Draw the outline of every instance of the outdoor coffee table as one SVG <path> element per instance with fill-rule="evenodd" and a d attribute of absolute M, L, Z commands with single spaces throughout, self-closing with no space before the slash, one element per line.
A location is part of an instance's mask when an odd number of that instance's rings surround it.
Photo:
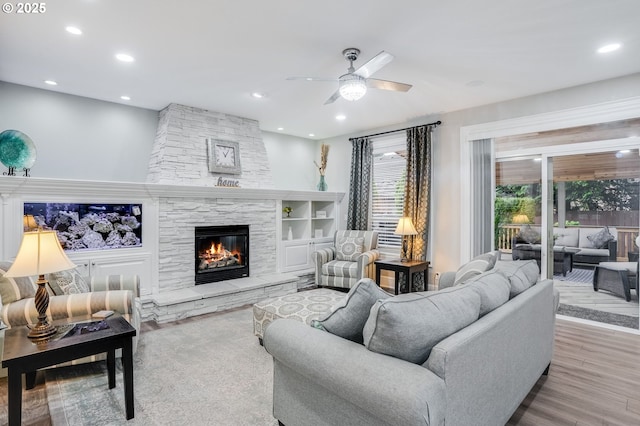
<path fill-rule="evenodd" d="M 573 268 L 573 258 L 576 253 L 580 252 L 580 248 L 564 247 L 554 247 L 553 253 L 554 269 L 554 273 L 561 273 L 565 277 L 567 272 L 571 272 Z M 524 260 L 532 259 L 536 260 L 539 268 L 541 268 L 541 249 L 539 245 L 519 247 L 522 254 L 521 259 Z"/>
<path fill-rule="evenodd" d="M 116 384 L 115 369 L 115 350 L 122 348 L 122 357 L 126 415 L 127 420 L 134 418 L 132 338 L 137 334 L 135 328 L 119 315 L 105 319 L 108 328 L 98 324 L 99 320 L 85 320 L 76 324 L 75 332 L 70 332 L 64 337 L 36 343 L 27 337 L 29 331 L 27 327 L 21 326 L 5 330 L 2 366 L 8 368 L 8 418 L 10 426 L 21 424 L 22 374 L 26 375 L 27 389 L 33 387 L 36 370 L 80 358 L 106 352 L 107 356 L 108 382 L 109 389 L 114 388 Z M 53 323 L 58 326 L 67 325 L 75 319 Z M 81 331 L 88 323 L 92 324 L 87 330 Z"/>

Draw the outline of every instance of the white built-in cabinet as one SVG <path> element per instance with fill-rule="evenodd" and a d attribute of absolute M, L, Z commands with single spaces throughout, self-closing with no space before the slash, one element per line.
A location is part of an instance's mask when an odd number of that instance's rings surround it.
<path fill-rule="evenodd" d="M 149 283 L 152 277 L 151 268 L 151 255 L 149 252 L 139 251 L 136 249 L 113 249 L 115 250 L 74 252 L 66 252 L 67 256 L 77 265 L 77 270 L 84 277 L 114 275 L 139 275 L 141 283 Z"/>
<path fill-rule="evenodd" d="M 318 200 L 282 200 L 278 205 L 280 239 L 279 244 L 279 272 L 295 272 L 314 268 L 313 253 L 317 250 L 332 246 L 339 215 L 339 205 L 336 201 Z M 293 210 L 288 214 L 282 211 L 284 207 L 289 207 Z"/>

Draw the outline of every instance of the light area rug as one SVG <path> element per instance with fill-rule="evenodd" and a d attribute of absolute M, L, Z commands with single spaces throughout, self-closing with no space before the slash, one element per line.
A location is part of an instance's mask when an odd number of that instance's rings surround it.
<path fill-rule="evenodd" d="M 272 415 L 272 358 L 258 342 L 252 331 L 252 309 L 246 308 L 191 319 L 141 333 L 137 351 L 134 357 L 134 394 L 135 418 L 126 422 L 121 364 L 117 362 L 117 386 L 108 390 L 106 366 L 103 362 L 46 370 L 46 387 L 53 426 L 64 425 L 228 425 L 275 426 L 277 422 Z"/>

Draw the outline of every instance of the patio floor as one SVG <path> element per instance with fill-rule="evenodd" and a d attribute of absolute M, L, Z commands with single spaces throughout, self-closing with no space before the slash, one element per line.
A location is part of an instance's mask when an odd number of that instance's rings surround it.
<path fill-rule="evenodd" d="M 560 292 L 560 303 L 570 305 L 607 312 L 638 317 L 640 312 L 638 300 L 638 295 L 635 290 L 631 290 L 631 301 L 627 302 L 624 298 L 613 294 L 605 290 L 594 291 L 591 283 L 563 281 L 554 278 L 554 285 Z"/>

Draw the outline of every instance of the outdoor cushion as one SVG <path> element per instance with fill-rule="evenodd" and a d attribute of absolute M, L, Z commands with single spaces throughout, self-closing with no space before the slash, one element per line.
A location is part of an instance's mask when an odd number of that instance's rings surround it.
<path fill-rule="evenodd" d="M 604 228 L 580 228 L 579 243 L 578 248 L 595 248 L 589 238 L 593 235 L 601 231 Z M 614 240 L 617 240 L 617 229 L 614 227 L 608 227 L 608 231 L 614 238 Z"/>
<path fill-rule="evenodd" d="M 554 228 L 553 231 L 554 240 L 554 244 L 558 246 L 578 247 L 579 239 L 579 234 L 580 230 L 577 228 Z"/>
<path fill-rule="evenodd" d="M 0 264 L 0 296 L 4 305 L 26 298 L 31 298 L 35 296 L 37 286 L 33 281 L 31 277 L 18 277 L 12 278 L 4 277 L 4 274 L 8 271 L 12 264 L 11 262 L 3 261 Z"/>
<path fill-rule="evenodd" d="M 508 301 L 510 296 L 511 284 L 504 274 L 494 269 L 483 273 L 473 278 L 462 284 L 470 287 L 481 297 L 480 316 L 485 315 Z"/>
<path fill-rule="evenodd" d="M 580 250 L 577 254 L 577 255 L 582 256 L 600 256 L 605 257 L 608 259 L 610 254 L 608 249 L 583 248 L 580 248 Z"/>
<path fill-rule="evenodd" d="M 518 234 L 518 238 L 528 243 L 539 243 L 541 239 L 540 233 L 529 225 L 523 225 L 520 229 Z"/>
<path fill-rule="evenodd" d="M 606 226 L 596 233 L 592 235 L 587 236 L 587 238 L 591 243 L 594 248 L 598 249 L 602 249 L 608 247 L 608 243 L 616 238 L 612 235 L 609 231 L 608 227 Z"/>
<path fill-rule="evenodd" d="M 359 281 L 355 286 L 351 288 L 345 300 L 331 312 L 322 319 L 312 321 L 311 326 L 350 340 L 359 343 L 363 343 L 363 337 L 362 332 L 365 324 L 369 316 L 370 310 L 376 301 L 390 297 L 391 295 L 382 290 L 372 279 L 366 278 Z"/>
<path fill-rule="evenodd" d="M 469 286 L 464 285 L 449 288 L 435 292 L 407 293 L 376 302 L 373 306 L 363 331 L 364 343 L 367 349 L 418 364 L 424 363 L 435 345 L 445 338 L 477 320 L 480 311 L 481 301 L 480 296 Z"/>
<path fill-rule="evenodd" d="M 540 271 L 535 260 L 517 260 L 515 261 L 505 261 L 497 262 L 494 268 L 494 270 L 502 273 L 509 281 L 511 285 L 510 298 L 514 297 L 526 290 L 536 283 L 539 277 Z"/>

